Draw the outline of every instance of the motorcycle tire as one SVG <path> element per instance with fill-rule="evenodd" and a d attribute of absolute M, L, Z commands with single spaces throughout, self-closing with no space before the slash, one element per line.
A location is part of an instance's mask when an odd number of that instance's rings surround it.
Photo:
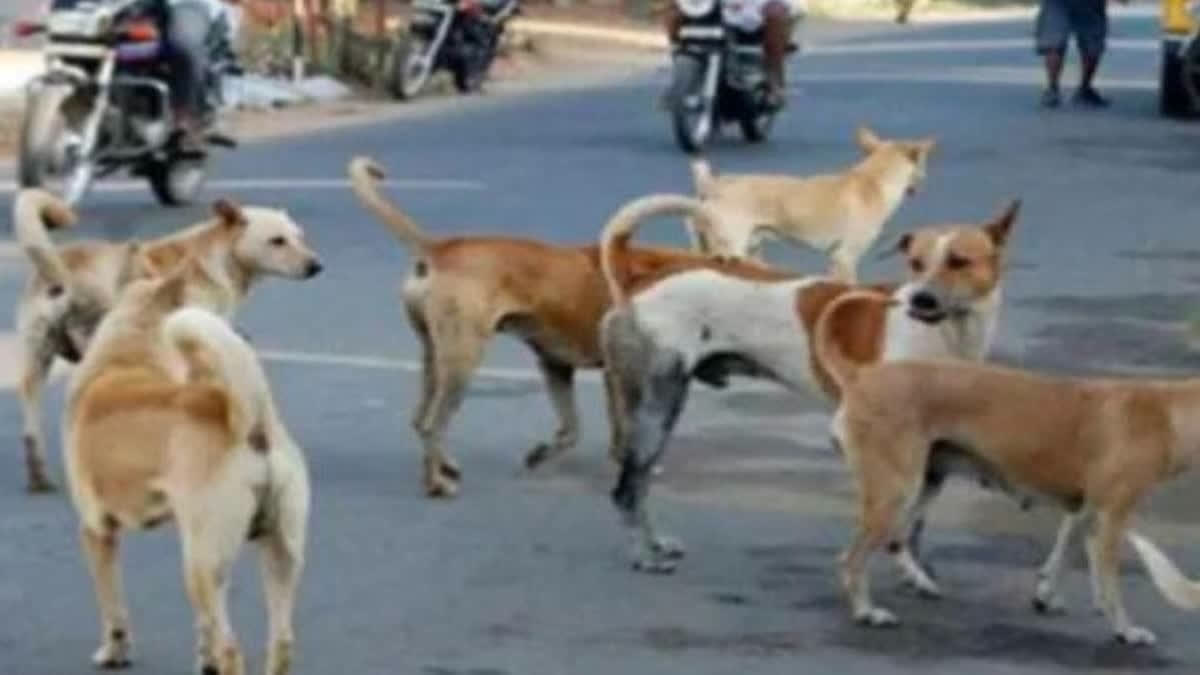
<path fill-rule="evenodd" d="M 751 109 L 745 112 L 739 117 L 738 122 L 743 136 L 748 143 L 759 143 L 765 141 L 769 135 L 772 128 L 777 111 L 766 109 L 761 103 L 757 103 Z"/>
<path fill-rule="evenodd" d="M 206 161 L 202 159 L 177 158 L 164 161 L 158 160 L 151 161 L 145 166 L 144 174 L 155 197 L 163 206 L 174 207 L 184 206 L 193 202 L 200 191 L 207 177 Z"/>
<path fill-rule="evenodd" d="M 705 64 L 699 60 L 688 56 L 677 56 L 674 63 L 669 94 L 670 108 L 674 133 L 677 143 L 682 150 L 689 154 L 699 153 L 710 138 L 713 128 L 712 111 L 706 109 L 690 110 L 685 101 L 692 96 L 699 96 L 703 85 Z M 704 120 L 704 116 L 709 116 L 708 121 Z"/>
<path fill-rule="evenodd" d="M 391 64 L 391 71 L 388 78 L 388 90 L 396 100 L 411 100 L 421 93 L 431 77 L 433 66 L 432 62 L 424 65 L 418 61 L 428 49 L 428 43 L 423 39 L 411 36 L 401 41 L 394 49 Z"/>
<path fill-rule="evenodd" d="M 48 165 L 54 158 L 61 135 L 67 132 L 67 122 L 61 108 L 73 93 L 69 85 L 46 85 L 35 97 L 26 109 L 21 122 L 18 140 L 17 178 L 21 188 L 34 188 L 53 189 L 49 184 L 52 180 Z M 91 186 L 94 167 L 79 163 L 72 167 L 68 176 L 64 177 L 58 191 L 62 199 L 73 206 L 79 203 Z"/>

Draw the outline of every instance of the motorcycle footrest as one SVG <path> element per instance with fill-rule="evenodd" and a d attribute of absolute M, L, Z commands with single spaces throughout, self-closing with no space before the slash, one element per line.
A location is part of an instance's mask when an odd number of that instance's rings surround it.
<path fill-rule="evenodd" d="M 227 135 L 219 133 L 211 133 L 206 136 L 206 141 L 210 144 L 219 147 L 231 149 L 235 148 L 239 145 L 236 139 Z"/>

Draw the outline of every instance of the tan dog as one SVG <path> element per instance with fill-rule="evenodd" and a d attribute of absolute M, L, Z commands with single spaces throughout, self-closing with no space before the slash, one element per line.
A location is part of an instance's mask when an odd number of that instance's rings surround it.
<path fill-rule="evenodd" d="M 927 360 L 863 363 L 846 353 L 843 347 L 862 308 L 889 305 L 894 300 L 875 293 L 854 293 L 833 302 L 822 315 L 817 328 L 816 352 L 844 394 L 831 427 L 858 484 L 859 506 L 857 534 L 841 560 L 841 576 L 855 619 L 870 626 L 888 626 L 898 622 L 892 613 L 871 603 L 866 567 L 873 552 L 910 523 L 924 503 L 922 492 L 927 471 L 953 465 L 1018 494 L 1042 497 L 1067 509 L 1075 520 L 1094 517 L 1096 528 L 1087 545 L 1096 599 L 1120 641 L 1132 644 L 1153 644 L 1154 634 L 1133 624 L 1122 603 L 1117 573 L 1120 546 L 1134 508 L 1158 483 L 1192 466 L 1200 445 L 1200 381 L 1050 377 L 1019 370 L 959 362 Z M 1168 570 L 1141 550 L 1157 580 L 1168 580 Z M 1179 592 L 1167 594 L 1181 603 Z"/>
<path fill-rule="evenodd" d="M 81 363 L 69 379 L 64 424 L 64 442 L 69 490 L 80 519 L 82 544 L 94 583 L 102 621 L 101 644 L 92 661 L 102 668 L 126 667 L 130 662 L 133 639 L 119 569 L 119 540 L 122 530 L 150 528 L 172 519 L 180 526 L 185 585 L 196 615 L 198 672 L 215 675 L 242 675 L 245 665 L 225 607 L 231 569 L 243 541 L 249 538 L 260 543 L 270 628 L 267 675 L 289 673 L 293 640 L 291 620 L 296 589 L 302 569 L 310 495 L 305 459 L 277 414 L 266 377 L 252 350 L 221 317 L 205 309 L 187 306 L 191 276 L 208 274 L 203 264 L 190 260 L 166 277 L 132 282 L 97 328 Z"/>
<path fill-rule="evenodd" d="M 28 488 L 35 493 L 54 489 L 46 470 L 41 415 L 41 393 L 56 356 L 74 364 L 82 357 L 93 330 L 126 284 L 139 274 L 155 275 L 172 268 L 186 256 L 195 256 L 201 264 L 190 278 L 188 291 L 193 300 L 201 300 L 229 319 L 256 282 L 267 275 L 309 279 L 322 269 L 318 257 L 306 245 L 302 229 L 283 211 L 259 207 L 239 207 L 225 199 L 215 203 L 213 220 L 140 245 L 140 255 L 135 244 L 83 241 L 57 248 L 46 231 L 72 225 L 77 218 L 70 208 L 51 193 L 36 188 L 19 191 L 14 201 L 14 223 L 18 239 L 35 268 L 17 308 L 17 323 L 23 354 L 18 392 L 22 408 Z"/>
<path fill-rule="evenodd" d="M 818 390 L 836 401 L 839 389 L 810 351 L 814 328 L 823 308 L 855 288 L 841 282 L 749 268 L 685 270 L 635 287 L 624 281 L 621 259 L 638 222 L 639 199 L 615 213 L 602 234 L 602 262 L 615 299 L 601 329 L 607 374 L 618 392 L 614 425 L 631 430 L 621 451 L 622 469 L 612 496 L 629 532 L 635 569 L 651 572 L 672 572 L 683 549 L 676 541 L 655 534 L 645 503 L 652 473 L 665 452 L 693 378 L 713 387 L 724 387 L 732 374 L 769 379 L 796 392 Z M 1019 207 L 1015 201 L 998 218 L 984 225 L 929 227 L 901 237 L 899 246 L 912 270 L 908 283 L 874 286 L 896 302 L 893 307 L 867 306 L 856 308 L 847 338 L 855 357 L 870 361 L 920 357 L 981 360 L 987 352 L 998 316 L 1006 244 Z M 919 522 L 896 541 L 897 560 L 910 583 L 933 595 L 939 590 L 909 550 L 919 537 Z M 680 210 L 700 224 L 711 215 L 706 209 Z M 929 474 L 931 494 L 939 491 L 947 472 Z"/>
<path fill-rule="evenodd" d="M 857 142 L 867 156 L 843 173 L 807 177 L 761 174 L 735 174 L 715 176 L 706 160 L 694 160 L 692 167 L 698 196 L 709 204 L 720 216 L 712 225 L 717 235 L 707 238 L 693 231 L 693 242 L 699 251 L 727 257 L 758 256 L 763 237 L 768 234 L 830 252 L 832 263 L 831 277 L 846 282 L 855 282 L 858 260 L 870 247 L 907 194 L 913 193 L 925 179 L 927 158 L 937 143 L 932 139 L 912 140 L 883 140 L 866 127 L 857 130 Z"/>
<path fill-rule="evenodd" d="M 535 354 L 560 423 L 552 440 L 536 444 L 525 456 L 525 464 L 532 468 L 576 445 L 579 435 L 579 423 L 572 384 L 575 369 L 602 367 L 598 336 L 600 319 L 609 306 L 609 293 L 600 267 L 598 246 L 563 247 L 527 239 L 481 236 L 436 239 L 423 233 L 418 224 L 379 193 L 377 183 L 385 174 L 370 158 L 353 159 L 348 169 L 353 188 L 360 199 L 413 254 L 413 260 L 402 294 L 411 325 L 422 343 L 423 373 L 422 397 L 411 421 L 424 446 L 423 488 L 430 497 L 454 497 L 462 471 L 444 448 L 444 434 L 489 341 L 496 333 L 509 333 L 526 342 Z M 713 259 L 685 251 L 643 248 L 619 253 L 626 283 L 637 285 L 686 269 L 712 268 L 721 265 Z M 668 194 L 652 198 L 638 218 L 669 212 L 681 202 L 700 207 L 696 199 Z M 619 430 L 613 426 L 613 447 L 617 447 Z M 742 268 L 766 269 L 754 264 L 740 264 Z"/>

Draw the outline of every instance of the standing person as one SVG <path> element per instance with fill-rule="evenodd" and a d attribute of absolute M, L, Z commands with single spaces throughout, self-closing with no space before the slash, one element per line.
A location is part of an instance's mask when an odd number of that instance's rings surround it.
<path fill-rule="evenodd" d="M 1079 104 L 1094 107 L 1106 107 L 1110 102 L 1096 90 L 1093 81 L 1105 49 L 1108 27 L 1107 0 L 1040 0 L 1035 27 L 1036 50 L 1044 59 L 1047 82 L 1041 101 L 1044 107 L 1055 108 L 1061 104 L 1059 83 L 1069 39 L 1074 35 L 1081 62 L 1081 80 L 1072 100 Z M 1124 4 L 1129 0 L 1120 0 Z"/>

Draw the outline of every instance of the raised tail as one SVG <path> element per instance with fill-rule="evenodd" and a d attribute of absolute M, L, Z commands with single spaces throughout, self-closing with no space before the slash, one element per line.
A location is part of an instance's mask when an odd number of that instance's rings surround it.
<path fill-rule="evenodd" d="M 712 197 L 716 190 L 716 177 L 708 161 L 702 158 L 696 158 L 691 163 L 691 167 L 696 193 L 702 199 Z"/>
<path fill-rule="evenodd" d="M 363 204 L 385 223 L 394 235 L 405 245 L 423 252 L 434 242 L 421 229 L 415 220 L 402 211 L 379 191 L 378 182 L 386 178 L 386 173 L 380 165 L 368 157 L 358 156 L 351 160 L 347 168 L 353 191 Z"/>
<path fill-rule="evenodd" d="M 69 271 L 47 231 L 73 226 L 77 221 L 76 213 L 67 203 L 46 190 L 35 188 L 21 189 L 16 195 L 13 208 L 13 219 L 17 240 L 41 277 L 51 284 L 63 288 L 69 286 L 70 276 Z"/>
<path fill-rule="evenodd" d="M 1168 601 L 1176 607 L 1187 610 L 1200 609 L 1200 582 L 1189 580 L 1167 556 L 1164 552 L 1148 539 L 1131 531 L 1126 535 L 1144 563 L 1154 584 Z"/>
<path fill-rule="evenodd" d="M 260 451 L 266 451 L 270 445 L 270 435 L 275 423 L 275 412 L 269 385 L 264 370 L 252 349 L 232 328 L 227 321 L 211 311 L 197 307 L 185 307 L 171 313 L 163 323 L 162 331 L 167 344 L 178 351 L 189 366 L 189 381 L 212 378 L 228 391 L 230 405 L 227 409 L 228 425 L 234 437 Z"/>
<path fill-rule="evenodd" d="M 878 304 L 888 306 L 896 303 L 895 299 L 881 293 L 864 290 L 854 290 L 835 299 L 821 312 L 814 333 L 814 353 L 819 362 L 824 366 L 839 391 L 845 391 L 848 385 L 855 379 L 862 364 L 850 357 L 843 348 L 839 335 L 845 332 L 846 322 L 852 319 L 849 309 L 856 304 Z"/>
<path fill-rule="evenodd" d="M 665 215 L 681 215 L 689 217 L 707 235 L 711 234 L 716 216 L 709 207 L 699 200 L 688 196 L 672 194 L 655 194 L 638 198 L 625 204 L 609 219 L 601 233 L 601 264 L 614 306 L 628 306 L 628 297 L 618 277 L 616 258 L 619 254 L 627 251 L 633 234 L 643 221 L 653 217 Z"/>

